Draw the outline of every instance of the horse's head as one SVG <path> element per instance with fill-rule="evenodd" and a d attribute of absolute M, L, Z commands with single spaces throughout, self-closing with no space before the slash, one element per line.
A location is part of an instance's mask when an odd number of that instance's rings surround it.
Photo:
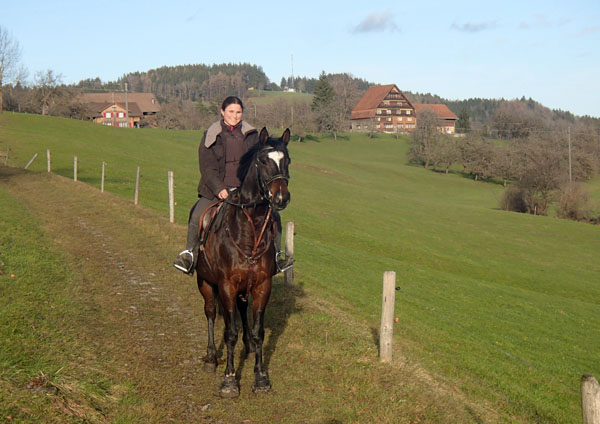
<path fill-rule="evenodd" d="M 287 148 L 290 138 L 290 130 L 286 129 L 280 138 L 270 138 L 266 127 L 260 131 L 258 146 L 255 162 L 257 169 L 259 187 L 261 191 L 262 196 L 266 198 L 275 210 L 282 210 L 286 207 L 290 200 L 290 193 L 288 189 L 289 174 L 288 167 L 290 163 L 290 158 Z"/>

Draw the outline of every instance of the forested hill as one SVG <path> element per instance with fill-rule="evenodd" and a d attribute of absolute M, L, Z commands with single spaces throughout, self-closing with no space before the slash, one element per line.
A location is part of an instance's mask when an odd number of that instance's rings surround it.
<path fill-rule="evenodd" d="M 142 72 L 133 72 L 125 75 L 115 82 L 103 83 L 99 78 L 80 81 L 76 87 L 80 88 L 98 90 L 123 89 L 124 83 L 128 82 L 128 89 L 133 92 L 152 92 L 162 101 L 172 98 L 195 101 L 202 99 L 210 99 L 233 95 L 243 97 L 249 88 L 260 89 L 270 88 L 270 81 L 260 66 L 246 63 L 237 64 L 227 63 L 210 65 L 202 64 L 171 66 L 166 66 Z"/>
<path fill-rule="evenodd" d="M 536 119 L 547 123 L 561 121 L 566 121 L 573 124 L 577 119 L 575 115 L 568 111 L 564 111 L 559 109 L 551 109 L 530 98 L 524 98 L 507 100 L 503 98 L 499 99 L 473 98 L 458 100 L 452 100 L 446 99 L 434 94 L 413 93 L 409 91 L 403 91 L 409 100 L 414 103 L 430 104 L 435 103 L 439 103 L 446 104 L 452 112 L 459 116 L 463 110 L 467 111 L 471 121 L 482 124 L 488 123 L 494 120 L 494 117 L 504 109 L 509 109 L 518 113 L 522 116 L 526 116 L 530 119 Z M 583 117 L 597 122 L 598 118 Z"/>
<path fill-rule="evenodd" d="M 153 92 L 162 104 L 186 101 L 216 102 L 229 95 L 236 95 L 242 98 L 247 98 L 250 90 L 286 90 L 290 88 L 303 93 L 313 93 L 319 79 L 301 76 L 282 78 L 280 84 L 270 81 L 260 65 L 246 63 L 225 63 L 221 64 L 193 64 L 174 66 L 166 66 L 141 72 L 137 71 L 123 75 L 119 80 L 111 82 L 103 82 L 98 78 L 80 81 L 75 88 L 92 91 L 124 90 L 126 82 L 130 92 Z M 444 103 L 458 116 L 466 117 L 476 126 L 493 125 L 500 114 L 537 126 L 560 122 L 572 124 L 581 119 L 568 111 L 552 110 L 530 98 L 526 98 L 507 100 L 503 98 L 499 99 L 472 98 L 461 100 L 449 100 L 435 94 L 412 92 L 396 82 L 399 87 L 412 103 Z M 356 102 L 374 83 L 355 77 L 348 73 L 326 74 L 335 91 L 342 90 L 347 97 Z M 600 119 L 596 118 L 584 117 L 598 126 Z"/>

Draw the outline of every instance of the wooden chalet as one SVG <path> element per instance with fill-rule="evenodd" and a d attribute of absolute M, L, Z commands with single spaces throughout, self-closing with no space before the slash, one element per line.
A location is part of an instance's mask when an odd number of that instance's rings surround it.
<path fill-rule="evenodd" d="M 438 118 L 440 122 L 438 128 L 440 132 L 447 134 L 455 134 L 455 125 L 458 118 L 446 105 L 442 104 L 414 104 L 417 115 L 427 110 L 433 112 Z"/>
<path fill-rule="evenodd" d="M 146 116 L 156 115 L 160 110 L 160 105 L 155 96 L 151 93 L 84 93 L 77 97 L 77 101 L 86 107 L 88 115 L 94 122 L 108 126 L 123 127 L 139 127 L 141 119 Z"/>
<path fill-rule="evenodd" d="M 351 114 L 351 127 L 352 131 L 366 132 L 371 131 L 391 133 L 404 133 L 412 131 L 416 128 L 416 112 L 413 106 L 395 84 L 390 84 L 370 87 L 354 108 Z"/>

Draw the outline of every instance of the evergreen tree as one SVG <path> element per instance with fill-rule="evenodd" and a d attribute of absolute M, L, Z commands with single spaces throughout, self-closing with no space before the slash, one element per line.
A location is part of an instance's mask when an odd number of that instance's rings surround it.
<path fill-rule="evenodd" d="M 471 127 L 470 121 L 470 117 L 469 113 L 466 108 L 463 107 L 458 115 L 458 120 L 456 123 L 456 130 L 461 133 L 466 133 L 470 131 Z"/>
<path fill-rule="evenodd" d="M 312 105 L 312 112 L 318 112 L 322 109 L 330 106 L 333 102 L 335 95 L 334 90 L 328 79 L 326 74 L 322 72 L 319 77 L 316 87 L 313 94 L 314 94 Z"/>
<path fill-rule="evenodd" d="M 336 140 L 340 124 L 335 108 L 335 91 L 330 83 L 326 74 L 322 72 L 317 83 L 315 90 L 311 108 L 314 114 L 318 131 L 325 131 L 332 132 Z"/>

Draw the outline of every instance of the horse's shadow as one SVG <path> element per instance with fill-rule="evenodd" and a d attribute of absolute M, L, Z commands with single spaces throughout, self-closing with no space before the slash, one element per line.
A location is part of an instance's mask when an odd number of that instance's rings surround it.
<path fill-rule="evenodd" d="M 300 287 L 296 285 L 289 285 L 284 282 L 283 276 L 275 276 L 273 282 L 271 296 L 265 315 L 265 332 L 270 331 L 263 346 L 263 360 L 266 368 L 268 371 L 271 358 L 276 349 L 279 339 L 284 332 L 288 324 L 289 317 L 295 313 L 301 312 L 301 307 L 298 306 L 297 299 L 305 296 L 304 290 Z M 253 356 L 245 357 L 242 350 L 236 372 L 239 379 L 243 371 L 246 360 L 251 359 L 253 360 Z M 249 315 L 251 315 L 251 305 L 249 305 Z M 252 325 L 250 316 L 250 326 Z M 239 327 L 241 332 L 241 326 Z"/>

